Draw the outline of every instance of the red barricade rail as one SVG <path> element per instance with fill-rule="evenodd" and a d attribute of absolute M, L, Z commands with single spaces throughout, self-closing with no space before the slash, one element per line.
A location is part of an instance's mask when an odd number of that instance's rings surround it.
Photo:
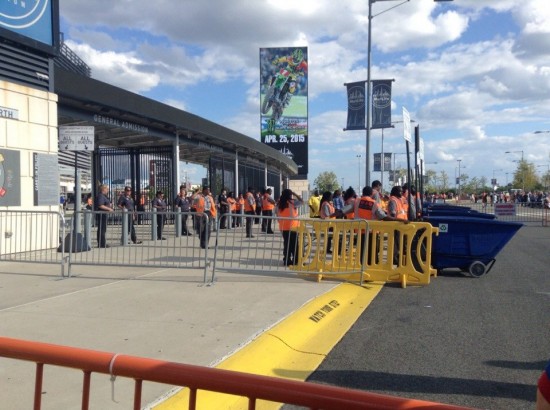
<path fill-rule="evenodd" d="M 248 409 L 255 409 L 256 400 L 265 400 L 274 402 L 298 405 L 315 409 L 337 410 L 346 409 L 422 409 L 439 410 L 466 409 L 462 407 L 418 400 L 401 398 L 330 386 L 250 374 L 245 373 L 158 360 L 31 341 L 0 337 L 0 357 L 35 362 L 37 366 L 36 371 L 34 399 L 34 410 L 40 410 L 44 364 L 83 370 L 82 410 L 89 409 L 91 375 L 93 372 L 135 379 L 134 400 L 134 410 L 140 410 L 141 404 L 142 381 L 146 381 L 186 387 L 191 390 L 189 409 L 194 410 L 196 406 L 197 390 L 204 390 L 247 397 L 249 401 Z"/>

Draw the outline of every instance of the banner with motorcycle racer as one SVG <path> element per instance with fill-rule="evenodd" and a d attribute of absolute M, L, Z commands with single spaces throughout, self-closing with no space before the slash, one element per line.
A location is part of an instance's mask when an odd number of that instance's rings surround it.
<path fill-rule="evenodd" d="M 389 128 L 392 127 L 391 122 L 391 104 L 392 82 L 395 80 L 372 80 L 372 124 L 371 129 Z"/>
<path fill-rule="evenodd" d="M 280 48 L 260 48 L 260 77 L 261 141 L 288 156 L 298 165 L 299 175 L 307 177 L 308 167 L 308 79 L 307 47 L 284 47 Z"/>

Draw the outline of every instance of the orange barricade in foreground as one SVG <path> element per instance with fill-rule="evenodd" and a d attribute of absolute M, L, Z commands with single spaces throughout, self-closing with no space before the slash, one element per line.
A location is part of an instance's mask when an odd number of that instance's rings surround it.
<path fill-rule="evenodd" d="M 91 373 L 99 373 L 135 379 L 134 402 L 134 409 L 139 410 L 141 406 L 142 381 L 147 381 L 187 387 L 191 390 L 189 409 L 196 409 L 197 390 L 205 390 L 247 397 L 249 402 L 248 409 L 256 409 L 256 400 L 261 400 L 298 405 L 316 409 L 396 409 L 465 409 L 460 407 L 424 401 L 400 398 L 348 389 L 225 370 L 110 353 L 44 343 L 0 337 L 0 357 L 29 361 L 37 363 L 34 398 L 34 410 L 40 410 L 44 365 L 53 365 L 83 370 L 82 409 L 89 409 Z"/>

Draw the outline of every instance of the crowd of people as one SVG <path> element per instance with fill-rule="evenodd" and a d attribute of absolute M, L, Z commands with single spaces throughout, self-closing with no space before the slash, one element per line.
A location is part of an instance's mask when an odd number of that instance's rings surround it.
<path fill-rule="evenodd" d="M 275 199 L 271 188 L 259 189 L 248 187 L 247 192 L 236 195 L 223 188 L 215 199 L 207 185 L 189 192 L 185 185 L 181 185 L 178 193 L 171 203 L 165 198 L 163 191 L 158 190 L 150 204 L 155 213 L 156 231 L 156 239 L 161 241 L 167 239 L 163 234 L 168 210 L 181 211 L 181 225 L 177 231 L 183 236 L 199 235 L 201 248 L 206 249 L 212 232 L 215 228 L 224 229 L 245 228 L 246 238 L 254 238 L 253 224 L 261 224 L 260 232 L 270 235 L 275 233 L 273 216 L 282 217 L 297 217 L 303 204 L 302 197 L 288 189 L 282 191 L 279 198 Z M 364 188 L 359 196 L 351 186 L 345 192 L 338 190 L 321 194 L 316 190 L 308 197 L 309 218 L 332 219 L 344 218 L 353 219 L 404 221 L 414 220 L 421 215 L 422 202 L 419 195 L 408 184 L 393 187 L 389 195 L 382 195 L 380 181 L 374 181 L 371 185 Z M 109 198 L 109 185 L 100 185 L 93 209 L 100 212 L 96 213 L 97 239 L 98 247 L 107 248 L 106 233 L 108 222 L 108 213 L 118 209 L 128 211 L 128 237 L 135 245 L 143 242 L 137 238 L 135 227 L 139 212 L 135 204 L 132 188 L 127 186 L 114 204 Z M 285 254 L 285 264 L 291 265 L 294 261 L 296 239 L 292 224 L 278 220 L 278 226 L 284 238 Z M 329 239 L 326 252 L 331 254 L 331 243 Z"/>

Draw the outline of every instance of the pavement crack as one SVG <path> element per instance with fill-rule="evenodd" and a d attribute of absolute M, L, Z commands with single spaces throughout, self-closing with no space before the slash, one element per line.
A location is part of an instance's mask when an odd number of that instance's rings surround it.
<path fill-rule="evenodd" d="M 277 339 L 280 341 L 289 348 L 296 352 L 311 355 L 313 355 L 325 357 L 328 355 L 322 353 L 312 352 L 305 351 L 297 349 L 288 344 L 287 342 L 280 337 L 274 334 L 270 333 L 268 333 L 268 335 Z"/>

